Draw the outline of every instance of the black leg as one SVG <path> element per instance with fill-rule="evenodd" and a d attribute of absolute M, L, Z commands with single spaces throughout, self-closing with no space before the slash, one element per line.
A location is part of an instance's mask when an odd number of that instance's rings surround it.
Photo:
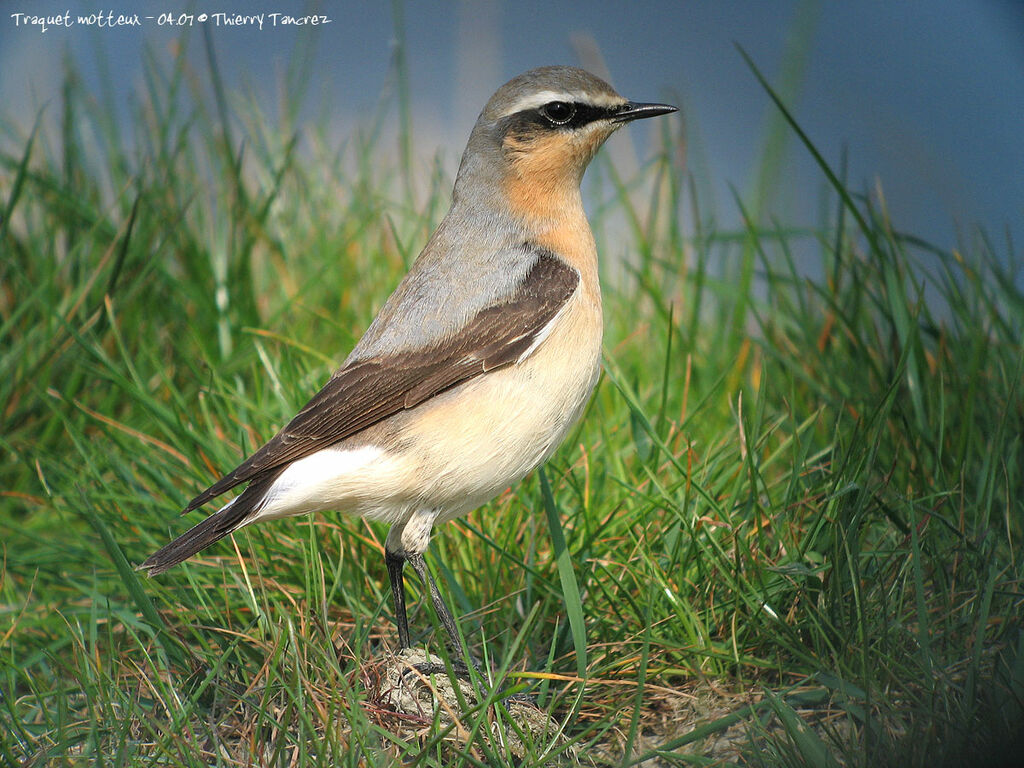
<path fill-rule="evenodd" d="M 411 646 L 407 620 L 403 576 L 402 575 L 404 563 L 408 561 L 417 573 L 423 584 L 428 587 L 434 608 L 449 637 L 453 655 L 451 662 L 453 671 L 457 677 L 468 680 L 470 676 L 464 661 L 465 656 L 455 619 L 442 597 L 436 583 L 427 567 L 422 553 L 404 555 L 392 552 L 385 548 L 385 557 L 392 589 L 401 651 Z M 415 669 L 422 674 L 430 675 L 445 672 L 444 664 L 424 663 L 415 665 Z M 525 692 L 511 696 L 509 700 L 533 702 L 533 697 Z M 471 661 L 479 672 L 479 668 Z"/>
<path fill-rule="evenodd" d="M 434 580 L 426 566 L 422 553 L 417 554 L 409 554 L 405 557 L 417 573 L 424 584 L 428 586 L 435 610 L 451 641 L 451 646 L 456 658 L 460 660 L 464 657 L 464 650 L 458 632 L 454 617 L 443 600 Z"/>
<path fill-rule="evenodd" d="M 407 617 L 403 575 L 403 570 L 406 559 L 403 555 L 392 552 L 385 547 L 385 559 L 392 593 L 395 612 L 395 618 L 399 635 L 400 650 L 404 650 L 410 647 L 411 643 Z"/>

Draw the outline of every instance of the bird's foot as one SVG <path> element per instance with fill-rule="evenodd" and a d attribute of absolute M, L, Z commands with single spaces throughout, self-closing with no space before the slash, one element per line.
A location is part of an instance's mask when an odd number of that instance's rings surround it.
<path fill-rule="evenodd" d="M 410 665 L 403 674 L 406 676 L 414 672 L 426 676 L 447 673 L 448 667 L 442 662 L 424 662 Z M 470 682 L 471 678 L 469 667 L 461 660 L 450 660 L 451 669 L 455 677 L 458 679 Z M 474 662 L 473 666 L 476 671 L 480 673 L 479 667 Z"/>

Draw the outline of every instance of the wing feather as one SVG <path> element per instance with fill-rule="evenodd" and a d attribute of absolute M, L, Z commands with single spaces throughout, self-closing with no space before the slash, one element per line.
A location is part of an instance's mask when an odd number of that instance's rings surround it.
<path fill-rule="evenodd" d="M 456 335 L 424 349 L 362 359 L 341 368 L 280 432 L 242 463 L 189 502 L 184 511 L 189 512 L 242 483 L 250 481 L 347 438 L 404 409 L 414 408 L 432 397 L 472 378 L 517 362 L 576 291 L 580 274 L 552 253 L 538 249 L 537 258 L 516 291 L 505 301 L 482 309 Z"/>

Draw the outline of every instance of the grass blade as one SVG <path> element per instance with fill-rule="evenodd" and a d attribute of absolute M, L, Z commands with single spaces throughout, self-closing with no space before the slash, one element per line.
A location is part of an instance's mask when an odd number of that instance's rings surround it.
<path fill-rule="evenodd" d="M 571 556 L 566 542 L 559 512 L 546 474 L 542 467 L 539 473 L 543 502 L 563 595 L 565 611 L 570 627 L 576 659 L 577 674 L 582 679 L 587 679 L 587 643 L 582 601 L 574 570 Z"/>

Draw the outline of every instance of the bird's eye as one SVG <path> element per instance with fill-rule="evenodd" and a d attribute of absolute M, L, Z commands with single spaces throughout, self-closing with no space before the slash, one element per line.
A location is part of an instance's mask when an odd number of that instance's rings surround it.
<path fill-rule="evenodd" d="M 570 103 L 555 101 L 547 104 L 540 108 L 540 114 L 555 125 L 564 125 L 570 121 L 575 114 L 575 106 Z"/>

